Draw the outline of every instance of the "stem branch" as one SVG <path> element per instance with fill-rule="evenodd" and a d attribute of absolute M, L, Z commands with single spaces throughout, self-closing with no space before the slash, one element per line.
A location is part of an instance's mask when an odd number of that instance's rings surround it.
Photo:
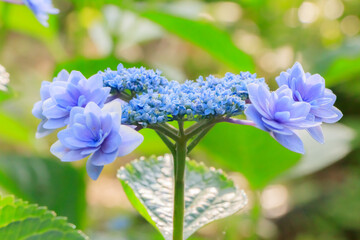
<path fill-rule="evenodd" d="M 187 154 L 189 154 L 193 149 L 202 139 L 212 128 L 215 124 L 211 124 L 210 126 L 206 128 L 196 136 L 197 137 L 193 140 L 191 142 L 188 146 L 187 149 Z"/>
<path fill-rule="evenodd" d="M 163 134 L 157 131 L 155 131 L 159 136 L 165 144 L 169 149 L 171 151 L 172 155 L 175 155 L 176 154 L 175 145 L 176 144 L 173 144 L 169 138 Z"/>
<path fill-rule="evenodd" d="M 185 137 L 181 136 L 181 138 L 176 144 L 176 158 L 174 155 L 174 162 L 176 159 L 176 164 L 174 164 L 174 174 L 175 178 L 174 193 L 174 202 L 173 223 L 173 240 L 183 240 L 184 213 L 185 207 L 184 196 L 185 188 L 185 184 L 184 180 L 185 172 L 187 149 Z"/>

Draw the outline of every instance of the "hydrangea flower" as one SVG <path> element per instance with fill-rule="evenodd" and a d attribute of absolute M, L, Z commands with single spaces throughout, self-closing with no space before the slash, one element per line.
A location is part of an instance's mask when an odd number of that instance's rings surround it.
<path fill-rule="evenodd" d="M 311 75 L 310 73 L 305 73 L 300 63 L 295 63 L 293 67 L 285 72 L 282 72 L 276 79 L 279 86 L 287 85 L 292 91 L 294 100 L 296 101 L 309 103 L 311 107 L 308 117 L 310 119 L 317 122 L 334 123 L 340 120 L 343 115 L 340 110 L 333 106 L 337 96 L 329 89 L 325 88 L 325 79 L 318 74 Z M 311 128 L 307 129 L 312 137 L 321 143 L 325 141 L 322 133 L 321 126 Z"/>
<path fill-rule="evenodd" d="M 260 78 L 256 78 L 256 74 L 246 73 L 234 74 L 228 73 L 222 78 L 217 78 L 211 75 L 205 79 L 202 76 L 195 81 L 187 81 L 182 84 L 176 81 L 170 81 L 166 86 L 162 86 L 156 90 L 153 88 L 142 94 L 137 94 L 124 108 L 122 122 L 128 124 L 141 124 L 145 127 L 149 124 L 161 123 L 179 119 L 190 120 L 197 120 L 222 116 L 235 116 L 243 113 L 248 96 L 247 89 L 247 84 L 252 83 L 265 84 L 264 79 Z"/>
<path fill-rule="evenodd" d="M 318 126 L 321 122 L 317 122 L 307 119 L 311 109 L 311 105 L 306 102 L 298 102 L 293 99 L 293 93 L 288 86 L 282 86 L 274 92 L 270 92 L 267 88 L 262 85 L 256 84 L 249 84 L 248 87 L 249 96 L 251 103 L 245 111 L 247 118 L 255 122 L 258 128 L 270 132 L 273 137 L 281 144 L 285 147 L 297 153 L 304 153 L 303 143 L 293 130 L 300 130 Z"/>
<path fill-rule="evenodd" d="M 117 71 L 115 71 L 108 69 L 103 72 L 100 71 L 99 73 L 102 77 L 104 82 L 104 86 L 111 87 L 115 91 L 119 92 L 123 91 L 128 90 L 134 93 L 142 93 L 146 92 L 150 90 L 158 91 L 161 87 L 167 86 L 169 82 L 165 77 L 161 76 L 161 70 L 148 70 L 144 67 L 136 68 L 137 67 L 129 68 L 125 68 L 122 64 L 118 64 Z"/>
<path fill-rule="evenodd" d="M 59 10 L 53 7 L 52 2 L 51 0 L 22 0 L 25 5 L 29 8 L 30 8 L 32 12 L 33 12 L 40 23 L 44 26 L 48 27 L 48 22 L 47 22 L 49 17 L 48 14 L 58 14 L 59 12 Z"/>
<path fill-rule="evenodd" d="M 121 107 L 119 102 L 115 103 L 116 107 L 107 110 L 105 106 L 103 110 L 95 103 L 90 101 L 85 108 L 79 107 L 72 108 L 70 116 L 69 126 L 58 133 L 59 140 L 53 144 L 50 151 L 62 161 L 77 161 L 89 156 L 86 167 L 88 174 L 93 180 L 97 179 L 105 165 L 113 162 L 118 157 L 126 155 L 130 153 L 142 143 L 144 137 L 132 128 L 128 126 L 121 125 L 120 121 L 121 117 L 121 113 L 113 111 L 121 111 Z"/>
<path fill-rule="evenodd" d="M 6 86 L 9 82 L 9 73 L 7 73 L 5 68 L 1 65 L 0 66 L 0 90 L 5 91 L 7 91 L 7 87 Z"/>
<path fill-rule="evenodd" d="M 96 103 L 99 107 L 103 106 L 110 92 L 110 88 L 104 87 L 103 86 L 102 78 L 98 75 L 93 76 L 87 80 L 79 71 L 73 71 L 69 74 L 66 70 L 62 70 L 53 80 L 53 82 L 43 81 L 40 91 L 41 100 L 36 103 L 32 111 L 34 116 L 42 120 L 38 127 L 37 134 L 36 136 L 39 138 L 47 135 L 56 129 L 66 126 L 69 122 L 69 116 L 70 112 L 73 107 L 85 107 L 90 102 Z"/>

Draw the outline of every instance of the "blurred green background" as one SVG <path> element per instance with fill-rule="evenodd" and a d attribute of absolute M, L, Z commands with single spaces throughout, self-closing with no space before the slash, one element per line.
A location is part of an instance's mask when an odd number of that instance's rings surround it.
<path fill-rule="evenodd" d="M 27 7 L 0 2 L 0 62 L 10 74 L 9 92 L 0 92 L 0 191 L 46 206 L 69 219 L 93 239 L 153 240 L 162 238 L 130 205 L 116 177 L 116 170 L 133 159 L 143 155 L 162 154 L 167 152 L 157 135 L 149 130 L 142 130 L 146 140 L 135 152 L 105 167 L 104 172 L 96 182 L 90 180 L 84 172 L 84 160 L 73 164 L 62 163 L 50 155 L 49 148 L 56 138 L 56 134 L 36 141 L 34 132 L 39 121 L 31 115 L 32 106 L 38 100 L 41 81 L 50 80 L 62 69 L 79 70 L 87 77 L 109 67 L 115 69 L 120 62 L 127 66 L 143 66 L 160 69 L 170 79 L 182 81 L 212 74 L 221 76 L 226 72 L 250 71 L 266 78 L 271 88 L 275 88 L 275 77 L 299 60 L 307 71 L 324 75 L 327 85 L 338 97 L 336 105 L 345 115 L 338 125 L 324 126 L 326 143 L 322 146 L 303 133 L 307 153 L 303 156 L 287 151 L 264 132 L 247 126 L 236 126 L 223 123 L 215 127 L 192 154 L 191 158 L 225 170 L 238 186 L 246 191 L 250 199 L 249 206 L 237 215 L 208 225 L 199 231 L 191 240 L 237 240 L 241 239 L 326 240 L 360 239 L 360 137 L 360 97 L 360 1 L 356 0 L 271 0 L 218 1 L 214 0 L 173 1 L 89 0 L 54 0 L 54 5 L 61 10 L 59 15 L 50 17 L 50 28 L 43 28 Z"/>

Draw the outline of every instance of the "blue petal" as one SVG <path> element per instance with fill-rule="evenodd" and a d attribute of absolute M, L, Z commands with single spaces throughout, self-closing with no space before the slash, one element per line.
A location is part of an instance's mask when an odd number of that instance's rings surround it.
<path fill-rule="evenodd" d="M 101 123 L 99 118 L 93 113 L 91 112 L 85 115 L 86 119 L 86 125 L 88 128 L 92 133 L 95 138 L 99 137 L 101 127 L 100 125 Z"/>
<path fill-rule="evenodd" d="M 63 69 L 64 70 L 61 70 L 58 74 L 56 78 L 54 78 L 54 81 L 62 81 L 67 82 L 69 77 L 69 74 L 67 70 Z"/>
<path fill-rule="evenodd" d="M 75 85 L 77 85 L 78 84 L 80 80 L 82 80 L 86 79 L 81 72 L 77 71 L 72 71 L 70 74 L 69 79 L 68 81 Z"/>
<path fill-rule="evenodd" d="M 96 74 L 94 75 L 87 80 L 87 85 L 89 90 L 94 91 L 94 90 L 103 88 L 103 81 L 102 77 L 98 74 Z"/>
<path fill-rule="evenodd" d="M 112 163 L 116 158 L 117 156 L 117 150 L 111 153 L 104 153 L 101 149 L 97 151 L 88 159 L 90 160 L 92 165 L 99 166 L 101 166 Z"/>
<path fill-rule="evenodd" d="M 124 144 L 122 141 L 122 139 L 119 134 L 118 132 L 112 131 L 106 138 L 102 144 L 101 146 L 101 150 L 105 153 L 110 153 L 116 151 L 120 145 L 120 144 Z"/>
<path fill-rule="evenodd" d="M 43 115 L 47 117 L 46 118 L 50 119 L 51 118 L 59 118 L 66 117 L 70 114 L 69 113 L 67 110 L 56 105 L 53 105 L 46 108 L 44 108 Z"/>
<path fill-rule="evenodd" d="M 53 129 L 49 130 L 50 129 L 46 129 L 42 126 L 46 123 L 47 120 L 45 119 L 41 121 L 37 128 L 37 131 L 35 137 L 39 139 L 40 138 L 44 137 L 50 134 L 54 131 Z"/>
<path fill-rule="evenodd" d="M 121 143 L 118 149 L 118 155 L 119 157 L 124 156 L 129 154 L 133 151 L 143 142 L 144 138 L 141 134 L 129 126 L 121 125 L 120 129 Z"/>
<path fill-rule="evenodd" d="M 317 127 L 308 128 L 307 130 L 308 132 L 311 136 L 312 137 L 317 141 L 318 141 L 318 142 L 323 144 L 324 142 L 324 138 L 321 126 L 317 126 Z"/>
<path fill-rule="evenodd" d="M 74 123 L 76 124 L 71 125 L 71 129 L 75 137 L 80 140 L 85 141 L 93 141 L 94 137 L 90 129 L 83 125 L 78 123 Z"/>
<path fill-rule="evenodd" d="M 72 125 L 76 123 L 85 123 L 85 121 L 79 121 L 79 118 L 76 117 L 79 116 L 77 117 L 83 118 L 80 116 L 84 116 L 82 114 L 84 113 L 84 109 L 80 107 L 75 107 L 71 109 L 70 113 L 69 124 Z"/>
<path fill-rule="evenodd" d="M 275 119 L 278 121 L 283 122 L 287 122 L 290 118 L 290 112 L 286 111 L 282 111 L 284 112 L 276 112 L 274 115 Z M 306 115 L 305 116 L 306 118 Z"/>
<path fill-rule="evenodd" d="M 275 139 L 282 145 L 291 151 L 299 153 L 304 154 L 305 152 L 303 144 L 301 140 L 295 133 L 291 135 L 286 135 L 280 134 L 273 132 L 275 133 L 272 133 Z"/>
<path fill-rule="evenodd" d="M 246 109 L 245 112 L 246 118 L 254 122 L 257 126 L 259 128 L 265 131 L 268 131 L 266 127 L 264 125 L 262 120 L 262 116 L 253 105 L 249 105 Z"/>
<path fill-rule="evenodd" d="M 66 118 L 61 118 L 57 119 L 49 119 L 44 123 L 43 127 L 47 129 L 54 129 L 61 128 L 65 126 L 66 126 Z"/>
<path fill-rule="evenodd" d="M 92 164 L 91 163 L 91 159 L 89 159 L 86 164 L 86 169 L 88 174 L 92 180 L 97 180 L 102 171 L 104 166 L 96 166 Z"/>
<path fill-rule="evenodd" d="M 53 155 L 60 159 L 62 159 L 66 152 L 68 152 L 68 150 L 60 141 L 59 139 L 58 141 L 57 141 L 51 146 L 50 151 Z"/>
<path fill-rule="evenodd" d="M 267 118 L 271 118 L 271 116 L 268 111 L 267 107 L 265 105 L 267 101 L 265 100 L 269 98 L 270 98 L 270 92 L 266 89 L 260 85 L 254 84 L 249 84 L 248 87 L 249 97 L 252 104 L 261 115 L 266 117 Z M 262 91 L 259 90 L 262 89 Z"/>
<path fill-rule="evenodd" d="M 102 111 L 101 113 L 101 109 L 96 103 L 92 102 L 89 102 L 86 106 L 84 112 L 85 114 L 92 113 L 96 116 L 99 116 L 100 118 Z"/>
<path fill-rule="evenodd" d="M 39 101 L 35 103 L 33 109 L 32 108 L 32 113 L 36 118 L 43 119 L 44 117 L 42 113 L 43 112 L 42 107 L 42 101 Z"/>
<path fill-rule="evenodd" d="M 40 96 L 42 101 L 46 100 L 46 99 L 50 98 L 50 95 L 49 88 L 51 84 L 51 83 L 47 81 L 43 81 L 41 85 L 40 92 Z"/>
<path fill-rule="evenodd" d="M 109 114 L 104 114 L 106 115 L 102 115 L 100 119 L 101 123 L 101 128 L 104 134 L 110 133 L 110 132 L 113 128 L 114 126 L 112 125 L 116 124 L 113 120 L 112 116 Z M 120 119 L 116 119 L 119 121 L 120 123 Z M 115 129 L 118 130 L 118 128 Z"/>
<path fill-rule="evenodd" d="M 84 158 L 85 157 L 81 154 L 81 150 L 71 150 L 66 147 L 62 144 L 60 140 L 59 140 L 53 144 L 50 149 L 50 151 L 54 156 L 58 157 L 61 161 L 68 162 L 80 160 Z"/>
<path fill-rule="evenodd" d="M 329 118 L 325 118 L 322 120 L 326 123 L 334 123 L 340 120 L 343 116 L 342 112 L 338 109 L 336 107 L 332 107 L 331 109 L 334 113 L 336 116 Z"/>
<path fill-rule="evenodd" d="M 96 103 L 99 107 L 103 106 L 110 92 L 110 88 L 103 88 L 105 89 L 100 88 L 102 89 L 97 89 L 92 92 L 89 95 L 91 96 L 87 96 L 88 101 L 89 101 Z"/>

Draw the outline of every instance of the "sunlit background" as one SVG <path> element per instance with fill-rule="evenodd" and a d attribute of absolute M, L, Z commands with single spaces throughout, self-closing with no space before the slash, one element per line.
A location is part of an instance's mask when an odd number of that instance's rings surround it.
<path fill-rule="evenodd" d="M 275 87 L 275 77 L 298 61 L 302 63 L 306 71 L 323 74 L 326 84 L 338 97 L 336 105 L 345 115 L 338 125 L 324 126 L 326 143 L 322 146 L 303 134 L 307 154 L 303 156 L 289 152 L 259 130 L 244 126 L 221 124 L 213 129 L 191 156 L 198 161 L 224 169 L 240 188 L 245 190 L 250 200 L 247 208 L 236 215 L 213 223 L 201 229 L 191 240 L 239 240 L 243 239 L 322 240 L 360 240 L 360 140 L 356 135 L 360 130 L 360 0 L 316 0 L 310 1 L 290 0 L 253 0 L 225 1 L 207 0 L 189 1 L 73 0 L 54 0 L 54 5 L 61 10 L 60 15 L 50 18 L 50 28 L 42 27 L 26 7 L 0 2 L 0 62 L 10 74 L 9 93 L 0 93 L 0 192 L 8 193 L 48 207 L 60 215 L 65 216 L 93 239 L 155 240 L 163 238 L 133 208 L 128 201 L 116 176 L 117 169 L 136 157 L 167 153 L 166 148 L 153 132 L 144 129 L 145 143 L 133 153 L 105 167 L 104 172 L 96 182 L 89 179 L 84 172 L 84 161 L 73 163 L 62 163 L 50 155 L 49 148 L 56 138 L 56 133 L 44 139 L 36 140 L 34 135 L 38 121 L 31 114 L 32 105 L 38 100 L 41 81 L 50 80 L 62 69 L 79 70 L 87 77 L 109 67 L 113 69 L 121 62 L 127 67 L 140 66 L 159 69 L 170 79 L 181 81 L 211 74 L 221 76 L 228 72 L 249 71 L 265 78 L 271 87 Z"/>

